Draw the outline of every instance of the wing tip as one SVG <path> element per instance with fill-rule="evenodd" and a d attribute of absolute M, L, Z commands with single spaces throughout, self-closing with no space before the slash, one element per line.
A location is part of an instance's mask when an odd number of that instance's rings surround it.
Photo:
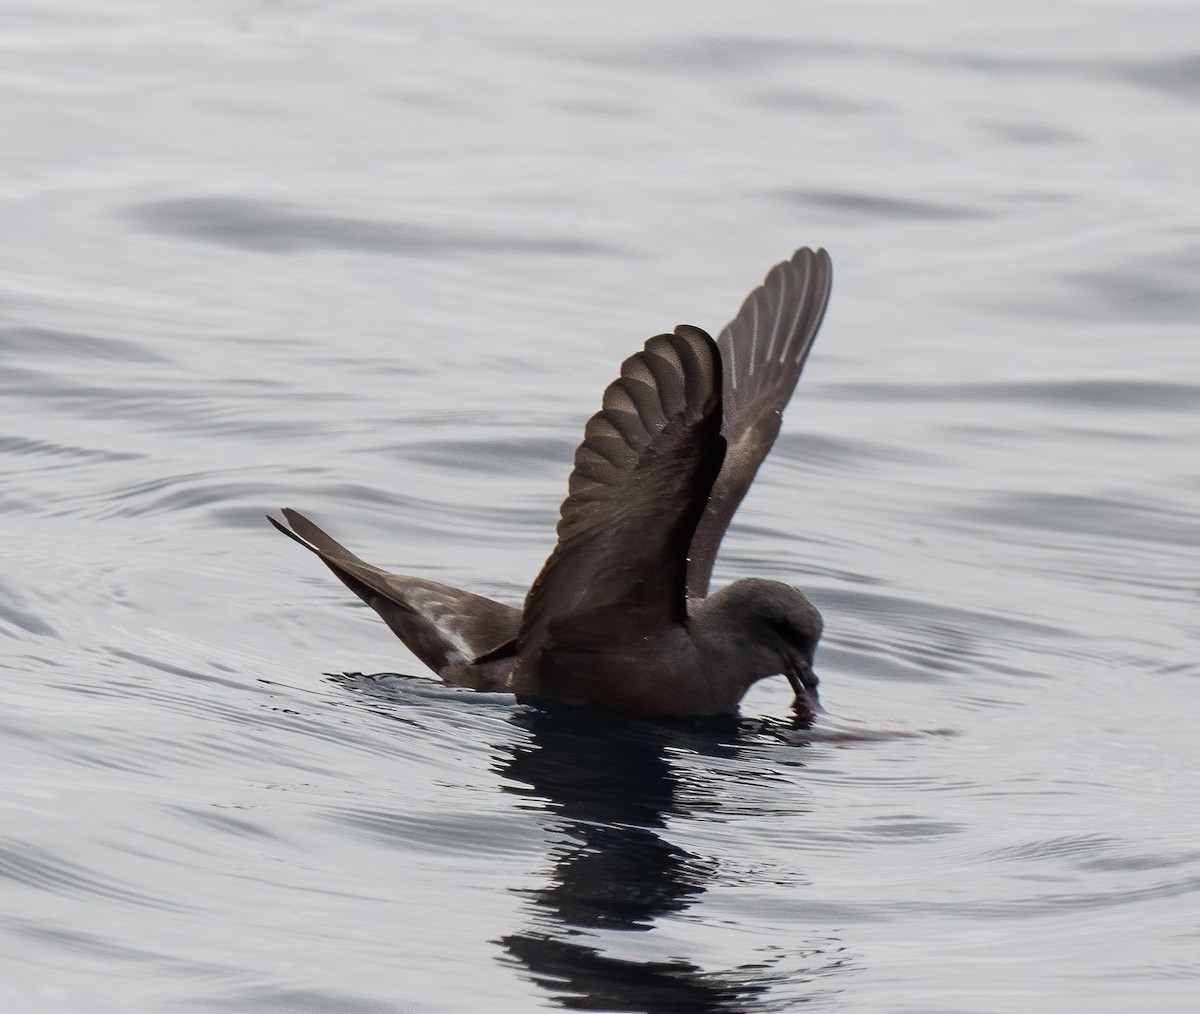
<path fill-rule="evenodd" d="M 319 554 L 315 546 L 303 538 L 297 533 L 270 514 L 266 514 L 266 519 L 275 529 L 310 551 Z M 293 517 L 298 513 L 289 508 L 282 508 L 281 511 L 289 524 L 293 524 Z"/>

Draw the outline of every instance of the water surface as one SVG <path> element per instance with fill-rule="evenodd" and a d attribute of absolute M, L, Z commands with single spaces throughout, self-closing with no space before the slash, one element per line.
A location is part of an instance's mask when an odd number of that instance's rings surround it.
<path fill-rule="evenodd" d="M 122 2 L 0 5 L 0 104 L 7 142 L 0 174 L 0 694 L 0 1006 L 13 1011 L 790 1011 L 1193 1011 L 1200 992 L 1200 748 L 1200 601 L 1197 130 L 1200 14 L 1180 3 L 982 7 L 920 2 L 653 6 Z M 628 725 L 437 686 L 376 618 L 261 517 L 284 503 L 304 510 L 369 559 L 516 603 L 548 552 L 574 445 L 604 386 L 644 338 L 686 320 L 716 331 L 769 266 L 803 244 L 827 246 L 835 260 L 834 301 L 779 442 L 726 543 L 716 580 L 758 574 L 803 586 L 827 617 L 819 664 L 828 716 L 810 736 L 788 728 L 782 679 L 754 688 L 739 727 Z"/>

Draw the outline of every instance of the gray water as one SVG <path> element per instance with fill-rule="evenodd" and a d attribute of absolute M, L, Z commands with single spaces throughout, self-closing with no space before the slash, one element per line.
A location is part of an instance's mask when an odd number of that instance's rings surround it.
<path fill-rule="evenodd" d="M 467 4 L 42 0 L 0 3 L 0 696 L 0 1010 L 22 1012 L 844 1011 L 979 1012 L 1200 1010 L 1200 521 L 1200 183 L 1200 9 L 1185 3 Z M 803 586 L 827 617 L 818 664 L 828 714 L 810 736 L 788 729 L 785 682 L 756 686 L 737 729 L 625 725 L 441 687 L 339 583 L 262 519 L 281 504 L 301 508 L 370 560 L 517 603 L 548 552 L 574 444 L 620 361 L 650 335 L 686 321 L 717 330 L 772 264 L 803 244 L 827 246 L 836 262 L 833 304 L 779 441 L 726 543 L 716 580 L 756 574 Z"/>

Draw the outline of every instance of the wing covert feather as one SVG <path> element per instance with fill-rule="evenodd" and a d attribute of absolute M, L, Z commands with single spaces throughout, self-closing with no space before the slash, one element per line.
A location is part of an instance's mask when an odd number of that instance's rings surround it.
<path fill-rule="evenodd" d="M 701 329 L 680 325 L 673 334 L 655 336 L 622 365 L 621 376 L 606 389 L 601 409 L 587 422 L 557 526 L 558 544 L 527 595 L 518 643 L 522 657 L 536 656 L 553 638 L 553 628 L 588 614 L 621 615 L 627 625 L 664 626 L 686 620 L 687 551 L 725 454 L 721 433 L 722 374 L 720 355 L 715 341 Z"/>

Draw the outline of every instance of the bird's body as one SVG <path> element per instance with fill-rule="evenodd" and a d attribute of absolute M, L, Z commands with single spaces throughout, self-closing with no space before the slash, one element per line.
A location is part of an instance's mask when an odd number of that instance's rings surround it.
<path fill-rule="evenodd" d="M 831 281 L 828 256 L 805 248 L 772 270 L 716 341 L 699 329 L 681 324 L 673 334 L 656 336 L 627 361 L 585 429 L 561 512 L 557 545 L 519 609 L 432 581 L 388 573 L 360 560 L 297 511 L 284 509 L 291 530 L 271 518 L 277 528 L 312 551 L 448 684 L 587 705 L 632 716 L 734 714 L 747 689 L 760 678 L 783 673 L 796 691 L 796 711 L 810 717 L 817 704 L 813 656 L 821 631 L 821 616 L 800 591 L 780 582 L 744 578 L 709 596 L 708 585 L 720 540 L 779 430 L 782 410 L 791 396 L 824 313 Z"/>

